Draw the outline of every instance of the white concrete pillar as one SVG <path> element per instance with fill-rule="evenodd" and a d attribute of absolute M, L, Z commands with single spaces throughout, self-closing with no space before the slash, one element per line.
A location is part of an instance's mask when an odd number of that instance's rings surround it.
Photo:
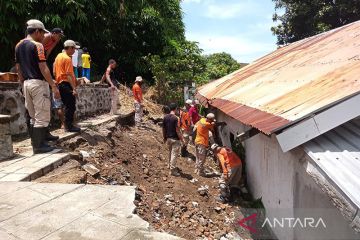
<path fill-rule="evenodd" d="M 10 128 L 10 119 L 11 119 L 9 115 L 0 115 L 0 160 L 8 159 L 9 158 L 13 156 L 13 148 L 11 135 Z"/>

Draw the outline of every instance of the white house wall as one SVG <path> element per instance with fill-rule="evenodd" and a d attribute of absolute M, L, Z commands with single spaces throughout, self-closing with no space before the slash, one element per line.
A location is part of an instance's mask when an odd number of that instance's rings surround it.
<path fill-rule="evenodd" d="M 304 150 L 300 147 L 283 154 L 281 148 L 277 141 L 275 136 L 269 137 L 260 133 L 245 141 L 247 182 L 249 190 L 255 199 L 261 198 L 266 210 L 267 216 L 271 217 L 278 213 L 278 209 L 287 209 L 290 215 L 297 215 L 297 208 L 326 208 L 334 210 L 336 217 L 331 216 L 323 220 L 329 223 L 336 232 L 341 232 L 349 239 L 355 239 L 353 231 L 349 228 L 348 224 L 337 209 L 332 204 L 329 198 L 319 187 L 310 175 L 306 171 L 307 163 Z M 227 146 L 231 146 L 230 139 L 230 133 L 237 134 L 249 128 L 219 111 L 217 113 L 217 121 L 226 121 L 228 125 L 219 131 L 222 142 Z M 303 232 L 298 232 L 276 228 L 274 232 L 279 240 L 296 239 L 304 239 Z M 315 239 L 315 235 L 319 239 L 329 239 L 325 231 L 315 232 L 309 233 L 306 239 Z"/>

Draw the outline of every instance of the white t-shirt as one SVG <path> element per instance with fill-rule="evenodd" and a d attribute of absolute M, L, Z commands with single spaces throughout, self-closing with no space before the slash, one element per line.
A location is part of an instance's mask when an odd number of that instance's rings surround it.
<path fill-rule="evenodd" d="M 78 51 L 77 48 L 72 56 L 72 61 L 73 67 L 78 67 Z"/>

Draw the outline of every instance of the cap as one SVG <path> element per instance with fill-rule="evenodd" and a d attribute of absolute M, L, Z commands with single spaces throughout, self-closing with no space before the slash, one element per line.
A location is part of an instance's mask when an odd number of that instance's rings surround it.
<path fill-rule="evenodd" d="M 199 102 L 196 98 L 196 100 L 194 100 L 194 104 L 197 105 L 199 104 Z"/>
<path fill-rule="evenodd" d="M 212 113 L 210 113 L 206 115 L 207 120 L 208 119 L 213 119 L 211 120 L 215 119 L 215 115 Z"/>
<path fill-rule="evenodd" d="M 77 45 L 76 44 L 73 40 L 66 40 L 64 43 L 64 47 L 73 47 L 78 49 L 80 47 Z"/>
<path fill-rule="evenodd" d="M 219 145 L 215 143 L 213 145 L 212 143 L 211 150 L 214 151 L 218 146 L 219 148 Z"/>
<path fill-rule="evenodd" d="M 64 33 L 62 29 L 60 28 L 55 28 L 51 30 L 51 33 L 61 34 L 59 35 L 64 36 Z"/>
<path fill-rule="evenodd" d="M 191 105 L 192 104 L 192 100 L 191 99 L 187 99 L 185 103 Z"/>
<path fill-rule="evenodd" d="M 141 76 L 137 76 L 135 80 L 135 82 L 142 82 L 143 80 Z"/>
<path fill-rule="evenodd" d="M 48 33 L 50 32 L 46 29 L 45 28 L 44 24 L 40 21 L 36 19 L 30 19 L 32 20 L 28 20 L 26 24 L 27 24 L 27 29 L 41 29 L 47 33 Z"/>

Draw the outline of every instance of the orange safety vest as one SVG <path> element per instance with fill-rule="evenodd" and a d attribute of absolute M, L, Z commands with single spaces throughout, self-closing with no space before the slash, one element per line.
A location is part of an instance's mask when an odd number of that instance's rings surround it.
<path fill-rule="evenodd" d="M 179 123 L 178 125 L 182 130 L 189 131 L 191 126 L 191 121 L 189 113 L 186 111 L 184 111 L 180 110 L 180 118 L 178 123 Z"/>
<path fill-rule="evenodd" d="M 217 156 L 220 162 L 223 171 L 223 175 L 228 176 L 228 173 L 231 172 L 231 169 L 242 165 L 241 159 L 229 148 L 222 147 Z"/>
<path fill-rule="evenodd" d="M 196 131 L 197 131 L 195 140 L 195 144 L 198 145 L 202 145 L 206 147 L 208 147 L 209 143 L 209 131 L 213 131 L 214 129 L 214 124 L 206 121 L 206 118 L 201 118 L 196 124 Z"/>

